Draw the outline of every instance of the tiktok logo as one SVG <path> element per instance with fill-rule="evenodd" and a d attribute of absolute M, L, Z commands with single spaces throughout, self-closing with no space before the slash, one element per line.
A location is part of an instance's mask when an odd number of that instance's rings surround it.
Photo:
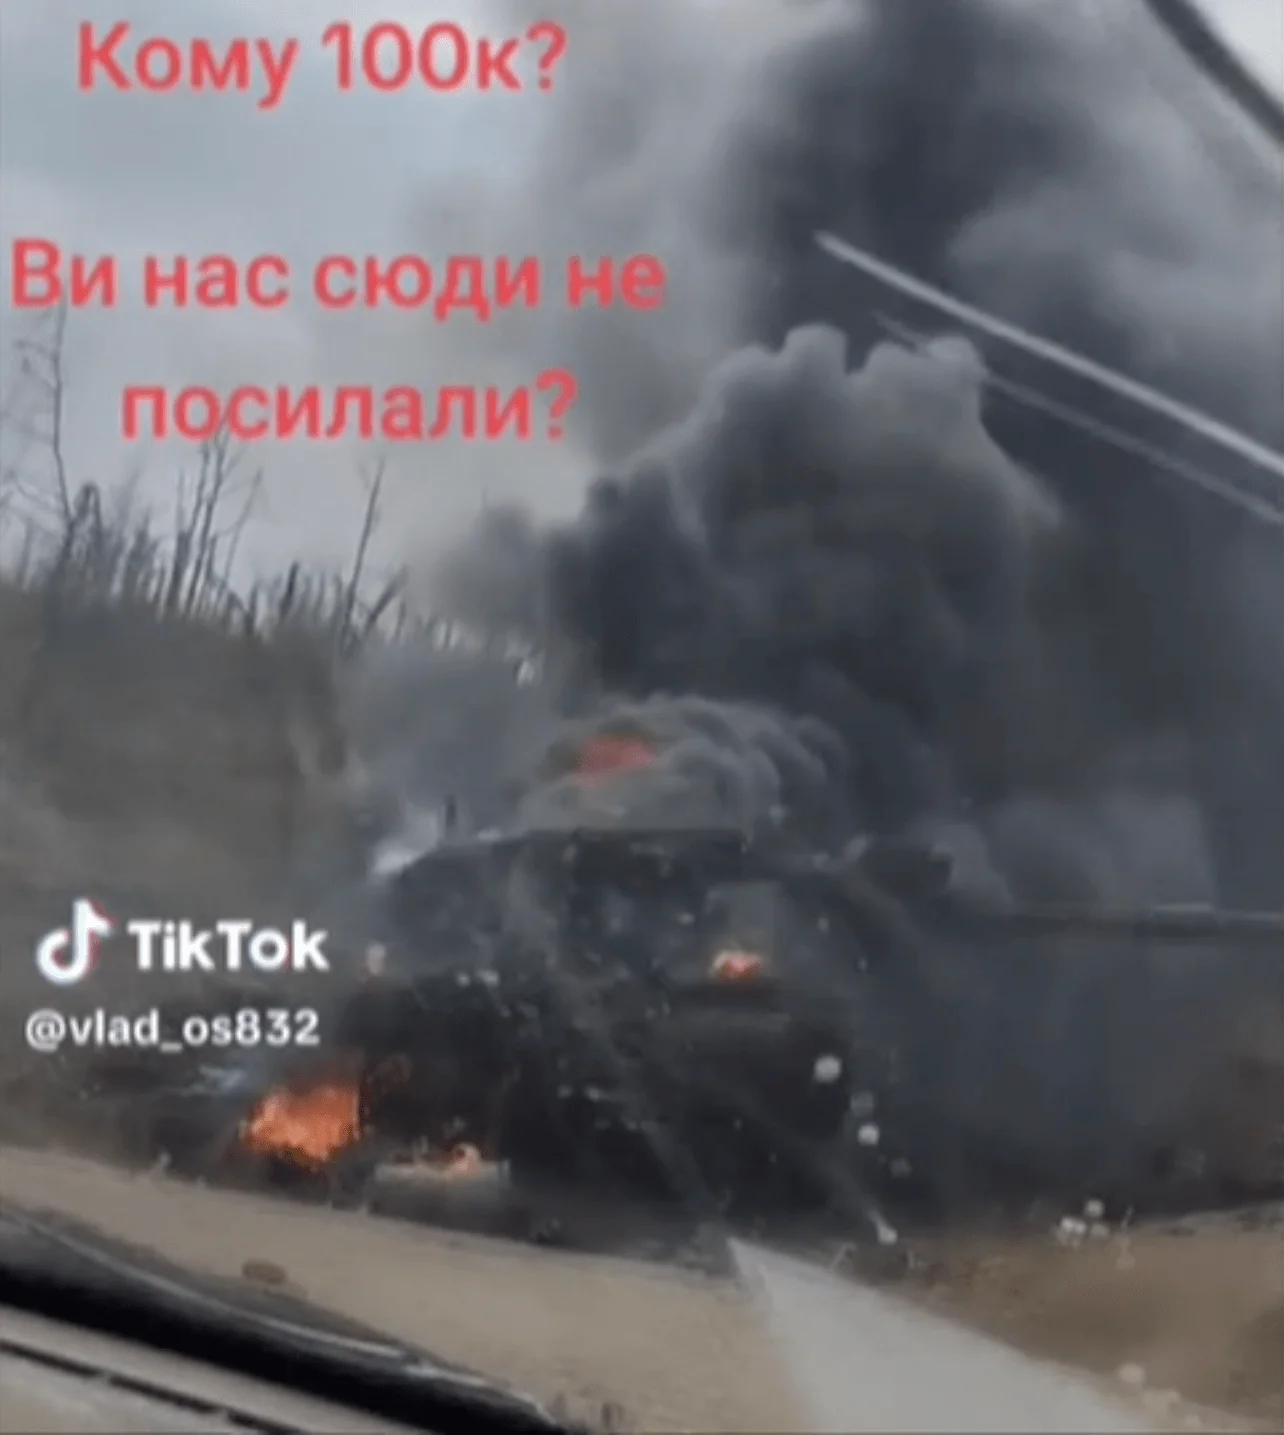
<path fill-rule="evenodd" d="M 70 987 L 86 978 L 97 963 L 102 943 L 115 934 L 115 922 L 90 899 L 80 898 L 73 903 L 70 927 L 52 930 L 41 939 L 35 948 L 35 964 L 42 977 L 51 984 Z"/>

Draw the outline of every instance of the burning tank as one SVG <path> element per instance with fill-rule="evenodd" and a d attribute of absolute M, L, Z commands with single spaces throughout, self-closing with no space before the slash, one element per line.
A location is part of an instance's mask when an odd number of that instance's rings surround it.
<path fill-rule="evenodd" d="M 1022 1067 L 998 1010 L 1031 1013 L 1012 992 L 1064 991 L 1073 965 L 1110 960 L 1139 987 L 1136 1011 L 1189 1036 L 1192 1073 L 1207 1078 L 1188 1012 L 1164 1012 L 1163 964 L 1215 952 L 1218 960 L 1276 967 L 1284 944 L 1284 916 L 1175 909 L 1120 911 L 998 906 L 959 888 L 949 857 L 921 843 L 870 840 L 834 857 L 751 841 L 732 829 L 611 829 L 598 826 L 445 842 L 401 871 L 387 889 L 391 936 L 326 1016 L 331 1043 L 312 1060 L 279 1061 L 178 1087 L 169 1076 L 145 1140 L 203 1177 L 262 1180 L 306 1194 L 354 1200 L 388 1162 L 411 1162 L 445 1180 L 500 1166 L 517 1190 L 576 1190 L 595 1200 L 671 1209 L 707 1221 L 830 1211 L 870 1225 L 1092 1199 L 1132 1212 L 1186 1210 L 1284 1193 L 1278 1053 L 1257 1053 L 1258 1110 L 1245 1107 L 1254 1053 L 1220 1039 L 1217 1064 L 1235 1090 L 1166 1093 L 1122 1111 L 1112 1073 L 1127 1042 L 1116 1011 L 1072 1018 L 1102 1076 L 1098 1109 L 1063 1114 L 1086 1131 L 1074 1165 L 1059 1159 L 1065 1133 L 1044 1146 L 989 1118 L 986 1094 L 1036 1076 Z M 1226 1112 L 1233 1107 L 1243 1130 L 1228 1142 Z M 974 1012 L 989 1003 L 996 1020 L 978 1027 Z"/>
<path fill-rule="evenodd" d="M 1276 1135 L 1284 1105 L 1268 1099 L 1273 1055 L 1257 1051 L 1266 1099 L 1241 1150 L 1211 1154 L 1223 1115 L 1210 1078 L 1203 1113 L 1188 1091 L 1120 1112 L 1111 1073 L 1128 1034 L 1110 1029 L 1118 1011 L 1077 1017 L 1100 1068 L 1099 1110 L 1065 1117 L 1095 1125 L 1072 1168 L 987 1120 L 983 1094 L 959 1089 L 977 1065 L 975 1008 L 1019 989 L 1065 991 L 1067 967 L 1111 960 L 1138 988 L 1137 1009 L 1179 1033 L 1201 1013 L 1165 1010 L 1164 964 L 1230 960 L 1261 967 L 1265 991 L 1284 946 L 1284 916 L 1172 908 L 1141 912 L 991 905 L 959 889 L 945 854 L 914 842 L 868 842 L 835 858 L 753 844 L 735 831 L 577 829 L 441 848 L 403 871 L 390 894 L 403 956 L 348 1005 L 345 1039 L 369 1051 L 403 1056 L 403 1081 L 369 1108 L 371 1127 L 404 1140 L 432 1128 L 440 1146 L 463 1139 L 509 1163 L 517 1180 L 561 1180 L 742 1215 L 833 1203 L 949 1213 L 971 1205 L 1104 1196 L 1120 1208 L 1184 1208 L 1284 1190 Z M 988 1085 L 1009 1084 L 1024 1073 L 1004 1052 L 1003 1022 L 994 1021 Z M 1212 1063 L 1247 1080 L 1254 1053 L 1231 1044 Z M 1191 1072 L 1208 1073 L 1192 1040 Z M 1243 1111 L 1244 1089 L 1222 1095 Z"/>

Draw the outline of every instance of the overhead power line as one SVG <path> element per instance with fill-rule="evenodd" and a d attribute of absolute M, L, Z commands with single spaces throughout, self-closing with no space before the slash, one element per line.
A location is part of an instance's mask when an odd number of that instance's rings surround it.
<path fill-rule="evenodd" d="M 1274 512 L 1284 513 L 1284 455 L 1236 429 L 1141 382 L 954 297 L 830 233 L 821 230 L 813 235 L 816 244 L 832 257 L 864 273 L 870 279 L 1013 348 L 1054 365 L 1168 420 L 1251 465 L 1263 476 L 1259 483 L 1222 481 L 1225 493 L 1235 493 L 1255 506 L 1266 503 Z"/>
<path fill-rule="evenodd" d="M 1195 65 L 1216 85 L 1262 130 L 1276 143 L 1284 146 L 1284 103 L 1243 62 L 1206 17 L 1196 0 L 1142 0 L 1150 14 Z M 1281 0 L 1260 0 L 1264 8 Z"/>
<path fill-rule="evenodd" d="M 1054 399 L 1033 388 L 988 373 L 985 378 L 986 386 L 1024 408 L 1042 413 L 1097 440 L 1142 460 L 1156 470 L 1165 472 L 1236 506 L 1267 525 L 1284 530 L 1284 506 L 1274 506 L 1252 495 L 1159 447 L 1099 419 L 1077 407 Z M 928 358 L 934 357 L 928 334 L 915 330 L 886 315 L 878 314 L 875 318 L 890 336 Z"/>

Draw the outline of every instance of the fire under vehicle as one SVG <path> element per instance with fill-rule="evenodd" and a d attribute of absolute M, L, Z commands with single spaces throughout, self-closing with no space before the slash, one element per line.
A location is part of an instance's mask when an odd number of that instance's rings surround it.
<path fill-rule="evenodd" d="M 987 906 L 954 891 L 949 860 L 925 846 L 874 841 L 837 859 L 760 848 L 732 831 L 602 830 L 539 832 L 442 845 L 401 871 L 386 893 L 392 932 L 385 963 L 353 979 L 326 1015 L 325 1051 L 229 1053 L 176 1081 L 174 1058 L 102 1075 L 99 1090 L 130 1091 L 137 1154 L 207 1178 L 250 1179 L 356 1200 L 380 1164 L 414 1157 L 446 1173 L 468 1174 L 480 1161 L 503 1163 L 515 1188 L 556 1186 L 681 1209 L 701 1219 L 750 1219 L 798 1211 L 947 1213 L 972 1203 L 1103 1197 L 1121 1209 L 1177 1209 L 1279 1194 L 1284 1170 L 1248 1175 L 1182 1166 L 1180 1130 L 1154 1129 L 1123 1163 L 1064 1171 L 970 1123 L 951 1093 L 952 981 L 973 981 L 982 961 L 998 983 L 1025 984 L 1058 944 L 1088 941 L 1127 954 L 1159 944 L 1275 967 L 1284 948 L 1284 916 L 1182 909 L 1119 913 Z"/>

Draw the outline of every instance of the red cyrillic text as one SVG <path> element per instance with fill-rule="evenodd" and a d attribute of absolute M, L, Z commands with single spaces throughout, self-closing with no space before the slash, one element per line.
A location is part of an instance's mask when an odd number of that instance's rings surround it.
<path fill-rule="evenodd" d="M 272 426 L 270 418 L 272 399 L 264 389 L 253 385 L 236 389 L 228 398 L 225 414 L 226 427 L 230 436 L 239 442 L 251 442 L 269 438 Z"/>
<path fill-rule="evenodd" d="M 193 39 L 182 44 L 164 37 L 150 37 L 134 45 L 131 24 L 121 21 L 101 34 L 91 21 L 82 23 L 79 30 L 79 90 L 91 93 L 101 85 L 126 94 L 138 89 L 151 93 L 170 93 L 177 90 L 247 93 L 262 82 L 258 108 L 267 111 L 275 109 L 283 99 L 300 57 L 300 41 L 236 38 L 219 47 L 208 39 Z"/>
<path fill-rule="evenodd" d="M 495 313 L 521 305 L 537 308 L 541 297 L 541 274 L 538 260 L 528 257 L 517 262 L 501 257 L 491 266 L 479 256 L 450 256 L 437 272 L 420 256 L 404 255 L 388 261 L 372 256 L 359 263 L 350 256 L 334 255 L 322 259 L 313 273 L 313 293 L 323 308 L 341 310 L 359 306 L 376 309 L 386 305 L 405 310 L 429 310 L 438 322 L 448 322 L 456 312 L 470 312 L 477 322 L 488 323 Z"/>
<path fill-rule="evenodd" d="M 218 433 L 224 422 L 224 416 L 219 397 L 213 390 L 203 387 L 190 387 L 180 392 L 174 403 L 175 426 L 179 437 L 200 442 L 208 440 Z"/>
<path fill-rule="evenodd" d="M 447 385 L 427 395 L 410 386 L 397 386 L 378 392 L 369 386 L 345 385 L 328 394 L 316 385 L 297 390 L 281 385 L 273 391 L 255 385 L 240 386 L 224 397 L 208 387 L 194 386 L 172 393 L 163 386 L 129 386 L 122 397 L 122 433 L 127 440 L 180 438 L 200 443 L 225 430 L 235 441 L 247 443 L 300 438 L 329 441 L 350 437 L 401 443 L 455 439 L 496 441 L 504 439 L 530 440 L 534 435 L 537 394 L 558 391 L 549 413 L 549 437 L 561 437 L 560 421 L 576 395 L 575 378 L 561 370 L 541 375 L 535 385 L 504 392 L 494 387 Z"/>
<path fill-rule="evenodd" d="M 459 427 L 458 436 L 467 439 L 475 439 L 477 432 L 477 396 L 475 388 L 460 386 L 442 387 L 438 397 L 435 416 L 427 436 L 431 441 L 451 437 L 457 410 Z"/>
<path fill-rule="evenodd" d="M 274 416 L 276 436 L 282 439 L 292 439 L 302 427 L 305 438 L 315 439 L 321 437 L 323 397 L 319 389 L 312 387 L 305 389 L 302 395 L 294 396 L 288 388 L 277 388 Z"/>
<path fill-rule="evenodd" d="M 115 261 L 108 256 L 91 260 L 74 254 L 66 264 L 60 247 L 47 240 L 22 238 L 14 241 L 11 247 L 11 302 L 16 309 L 48 309 L 65 303 L 74 308 L 97 307 L 113 308 L 119 299 L 118 271 Z"/>
<path fill-rule="evenodd" d="M 495 306 L 502 310 L 515 307 L 520 299 L 528 309 L 538 308 L 542 297 L 541 269 L 537 259 L 527 257 L 514 266 L 510 259 L 500 257 L 496 264 L 495 287 Z"/>
<path fill-rule="evenodd" d="M 646 311 L 658 309 L 666 302 L 667 274 L 661 262 L 652 255 L 638 255 L 619 263 L 608 257 L 599 259 L 594 270 L 588 271 L 583 257 L 575 256 L 569 260 L 567 270 L 567 303 L 575 310 L 584 306 L 586 293 L 593 293 L 599 307 L 612 307 L 618 296 L 628 308 Z"/>
<path fill-rule="evenodd" d="M 181 255 L 165 261 L 150 255 L 143 263 L 143 298 L 148 308 L 155 308 L 167 301 L 177 308 L 185 308 L 192 304 L 205 309 L 235 308 L 245 304 L 262 309 L 276 309 L 286 304 L 290 297 L 288 261 L 277 255 L 259 256 L 243 265 L 229 255 L 211 255 L 192 261 Z"/>
<path fill-rule="evenodd" d="M 124 391 L 122 402 L 122 433 L 127 440 L 136 440 L 143 436 L 140 410 L 145 403 L 151 405 L 151 432 L 153 437 L 163 439 L 169 436 L 168 417 L 168 395 L 162 387 L 151 386 L 146 388 L 130 387 Z"/>
<path fill-rule="evenodd" d="M 441 324 L 459 314 L 468 314 L 480 324 L 514 308 L 538 309 L 546 294 L 541 262 L 535 257 L 452 255 L 434 265 L 419 255 L 405 254 L 390 258 L 329 255 L 316 264 L 312 274 L 312 296 L 321 307 L 332 310 L 393 308 L 405 311 L 426 311 Z M 224 254 L 195 258 L 148 256 L 143 263 L 142 288 L 146 307 L 231 309 L 247 305 L 260 309 L 279 309 L 291 300 L 291 265 L 280 255 L 262 255 L 245 262 Z M 23 238 L 12 244 L 12 302 L 19 308 L 46 308 L 65 302 L 74 307 L 114 307 L 119 297 L 119 268 L 111 257 L 66 256 L 56 243 L 40 238 Z M 578 255 L 567 262 L 566 301 L 571 308 L 624 306 L 642 312 L 657 309 L 666 302 L 667 277 L 663 264 L 652 255 L 638 255 L 619 262 L 605 256 L 591 265 Z"/>
<path fill-rule="evenodd" d="M 447 322 L 454 310 L 471 311 L 478 322 L 487 323 L 492 318 L 493 310 L 487 288 L 484 262 L 476 256 L 457 256 L 448 260 L 440 294 L 434 304 L 434 317 L 440 322 Z"/>
<path fill-rule="evenodd" d="M 524 86 L 516 68 L 522 42 L 517 36 L 498 41 L 485 38 L 473 41 L 461 26 L 452 22 L 437 22 L 417 35 L 399 23 L 381 22 L 359 36 L 349 22 L 337 22 L 324 31 L 322 45 L 335 51 L 337 82 L 340 91 L 351 91 L 359 79 L 369 88 L 382 92 L 396 92 L 415 82 L 437 92 L 450 93 L 466 88 L 484 92 L 495 90 L 520 91 Z"/>
<path fill-rule="evenodd" d="M 488 388 L 485 395 L 484 426 L 484 438 L 491 440 L 503 438 L 506 429 L 513 428 L 515 437 L 523 441 L 532 437 L 532 396 L 527 388 L 518 389 L 506 397 L 493 388 Z"/>

